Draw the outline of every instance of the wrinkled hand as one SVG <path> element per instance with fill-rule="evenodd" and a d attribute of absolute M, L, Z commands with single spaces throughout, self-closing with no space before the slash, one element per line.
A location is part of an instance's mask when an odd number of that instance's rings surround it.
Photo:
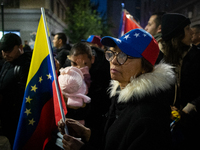
<path fill-rule="evenodd" d="M 78 150 L 85 144 L 83 142 L 69 135 L 65 134 L 63 137 L 62 144 L 63 142 L 63 148 L 66 150 Z"/>
<path fill-rule="evenodd" d="M 69 134 L 70 135 L 77 138 L 81 138 L 86 141 L 89 141 L 91 133 L 91 130 L 88 128 L 87 128 L 77 121 L 75 120 L 66 118 L 66 120 L 65 121 L 68 128 Z M 64 130 L 65 126 L 64 121 L 63 123 L 62 118 L 58 123 L 58 128 L 60 132 L 64 135 L 65 134 Z"/>

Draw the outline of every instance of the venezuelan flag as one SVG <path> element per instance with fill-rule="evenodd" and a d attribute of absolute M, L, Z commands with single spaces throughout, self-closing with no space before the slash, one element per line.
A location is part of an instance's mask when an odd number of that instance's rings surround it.
<path fill-rule="evenodd" d="M 47 37 L 46 35 L 43 16 L 41 15 L 40 21 L 38 26 L 35 44 L 34 48 L 28 77 L 23 100 L 20 117 L 17 130 L 13 150 L 23 150 L 21 149 L 29 150 L 39 150 L 43 149 L 44 144 L 51 135 L 52 131 L 57 128 L 56 123 L 62 118 L 60 108 L 58 102 L 58 97 L 55 91 L 55 79 L 54 79 L 52 67 L 50 59 L 50 55 L 48 47 Z M 62 104 L 64 109 L 65 115 L 67 111 L 65 104 L 63 100 L 62 93 L 61 95 L 62 99 Z"/>

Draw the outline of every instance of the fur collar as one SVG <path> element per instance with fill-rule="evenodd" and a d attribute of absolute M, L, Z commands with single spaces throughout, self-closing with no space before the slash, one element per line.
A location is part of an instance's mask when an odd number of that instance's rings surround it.
<path fill-rule="evenodd" d="M 118 92 L 119 93 L 118 102 L 128 102 L 131 98 L 133 95 L 135 99 L 138 100 L 146 96 L 146 95 L 150 95 L 154 94 L 159 91 L 165 91 L 165 90 L 170 88 L 171 85 L 175 83 L 175 77 L 174 73 L 172 69 L 173 67 L 169 65 L 164 63 L 157 64 L 154 68 L 153 72 L 148 73 L 140 75 L 139 77 L 135 78 L 132 77 L 130 80 L 130 83 L 123 89 L 121 91 L 116 89 L 119 87 L 119 82 L 112 79 L 110 85 L 112 86 L 109 88 L 110 96 L 111 97 L 115 96 Z"/>

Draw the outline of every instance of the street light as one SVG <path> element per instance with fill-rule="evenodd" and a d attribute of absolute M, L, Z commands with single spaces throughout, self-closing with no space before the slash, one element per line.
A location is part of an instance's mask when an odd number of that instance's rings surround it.
<path fill-rule="evenodd" d="M 2 37 L 4 34 L 4 6 L 2 1 L 1 6 L 1 10 L 2 24 Z"/>

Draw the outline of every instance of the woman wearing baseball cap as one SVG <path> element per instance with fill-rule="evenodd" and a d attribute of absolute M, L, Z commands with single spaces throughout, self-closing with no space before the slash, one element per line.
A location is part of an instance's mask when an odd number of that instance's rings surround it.
<path fill-rule="evenodd" d="M 196 149 L 199 145 L 199 139 L 197 138 L 200 134 L 200 115 L 198 112 L 200 105 L 200 76 L 199 78 L 200 70 L 200 50 L 195 45 L 191 45 L 193 32 L 190 27 L 190 19 L 181 14 L 175 13 L 168 13 L 162 16 L 162 34 L 164 53 L 166 54 L 164 58 L 166 62 L 172 64 L 175 68 L 176 79 L 175 94 L 175 98 L 173 104 L 172 110 L 176 110 L 178 109 L 181 115 L 180 121 L 177 124 L 174 129 L 174 133 L 182 131 L 178 136 L 178 139 L 173 136 L 175 142 L 174 149 L 178 150 L 191 149 Z"/>
<path fill-rule="evenodd" d="M 110 95 L 112 102 L 105 127 L 105 137 L 102 144 L 102 149 L 109 150 L 113 149 L 118 150 L 138 149 L 143 150 L 149 149 L 160 150 L 170 149 L 170 133 L 169 120 L 170 112 L 168 91 L 175 82 L 174 74 L 171 66 L 163 63 L 154 66 L 159 53 L 158 45 L 155 39 L 143 29 L 134 29 L 127 33 L 119 39 L 107 36 L 102 38 L 101 43 L 110 48 L 105 53 L 105 57 L 110 63 L 110 72 L 112 80 L 110 90 Z M 84 148 L 88 149 L 87 144 L 73 138 L 72 136 L 79 137 L 86 141 L 89 140 L 90 133 L 88 128 L 82 126 L 78 126 L 78 124 L 70 119 L 65 120 L 69 130 L 69 135 L 64 134 L 63 145 L 65 149 L 84 149 Z M 64 123 L 59 122 L 59 128 L 62 133 L 62 130 Z M 97 145 L 97 149 L 101 146 Z M 77 132 L 71 132 L 72 130 Z"/>

